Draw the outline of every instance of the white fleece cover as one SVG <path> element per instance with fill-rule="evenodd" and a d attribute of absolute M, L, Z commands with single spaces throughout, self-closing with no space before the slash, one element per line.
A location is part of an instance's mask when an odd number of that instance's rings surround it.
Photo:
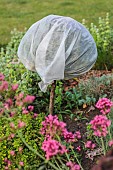
<path fill-rule="evenodd" d="M 90 70 L 96 61 L 97 57 L 97 50 L 96 45 L 93 38 L 87 29 L 80 23 L 73 19 L 69 17 L 60 16 L 54 15 L 50 15 L 46 17 L 45 17 L 32 25 L 28 30 L 22 39 L 19 46 L 18 51 L 18 56 L 20 60 L 24 65 L 27 69 L 37 72 L 41 78 L 42 81 L 39 84 L 41 90 L 45 92 L 47 88 L 47 86 L 53 82 L 54 80 L 69 79 L 77 77 L 81 75 Z"/>

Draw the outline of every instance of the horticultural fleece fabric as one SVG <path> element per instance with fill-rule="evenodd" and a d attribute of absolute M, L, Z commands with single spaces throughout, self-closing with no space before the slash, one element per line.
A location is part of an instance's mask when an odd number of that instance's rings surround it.
<path fill-rule="evenodd" d="M 18 51 L 18 56 L 21 61 L 27 69 L 37 72 L 41 78 L 42 81 L 39 84 L 41 90 L 45 92 L 47 88 L 47 86 L 53 82 L 55 80 L 67 79 L 71 79 L 79 76 L 90 70 L 96 61 L 97 57 L 97 50 L 96 45 L 93 38 L 87 29 L 80 23 L 73 19 L 69 17 L 60 16 L 54 15 L 50 15 L 46 17 L 45 17 L 32 25 L 28 30 L 22 39 L 19 46 Z"/>

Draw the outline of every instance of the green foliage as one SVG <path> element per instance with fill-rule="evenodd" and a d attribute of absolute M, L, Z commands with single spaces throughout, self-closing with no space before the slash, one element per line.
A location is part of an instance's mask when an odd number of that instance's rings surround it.
<path fill-rule="evenodd" d="M 100 97 L 108 97 L 109 95 L 109 98 L 112 98 L 113 94 L 112 81 L 113 83 L 113 75 L 111 74 L 107 75 L 104 75 L 100 77 L 92 77 L 89 79 L 85 81 L 81 81 L 78 86 L 79 90 L 80 88 L 82 92 L 82 96 L 86 96 L 87 94 L 87 96 L 95 98 L 97 101 L 99 98 Z"/>
<path fill-rule="evenodd" d="M 19 168 L 19 163 L 20 161 L 24 162 L 24 169 L 28 169 L 34 164 L 39 166 L 41 161 L 38 156 L 31 151 L 24 145 L 22 140 L 21 139 L 18 134 L 18 132 L 23 134 L 25 141 L 42 155 L 44 154 L 41 150 L 41 142 L 43 141 L 43 137 L 40 134 L 40 130 L 42 121 L 43 121 L 45 114 L 43 113 L 38 114 L 35 118 L 34 115 L 34 111 L 30 111 L 28 108 L 28 103 L 24 102 L 25 94 L 20 101 L 19 97 L 21 93 L 18 93 L 18 90 L 14 91 L 12 89 L 12 84 L 8 84 L 8 89 L 5 89 L 0 90 L 0 116 L 0 169 L 2 170 L 5 168 L 6 164 L 4 161 L 6 158 L 12 162 L 10 169 Z M 20 128 L 18 124 L 20 120 L 22 122 L 26 123 L 24 128 Z M 15 152 L 15 156 L 12 156 L 9 152 L 13 150 Z M 27 109 L 29 113 L 25 114 L 23 113 L 23 109 Z M 1 89 L 1 86 L 4 81 L 0 82 L 0 89 Z M 14 123 L 14 128 L 13 126 L 12 128 L 10 123 Z M 22 149 L 22 151 L 19 151 L 20 146 Z M 15 136 L 11 137 L 12 133 Z M 19 102 L 23 102 L 19 104 L 16 103 Z M 11 117 L 11 113 L 15 113 L 12 115 Z"/>
<path fill-rule="evenodd" d="M 15 29 L 14 30 L 13 32 L 12 30 L 12 35 L 11 40 L 6 47 L 6 49 L 2 48 L 1 47 L 0 58 L 0 72 L 2 72 L 5 76 L 7 80 L 13 83 L 13 82 L 17 82 L 17 81 L 21 80 L 21 76 L 25 71 L 26 70 L 24 66 L 19 62 L 17 56 L 17 52 L 18 46 L 25 32 L 20 32 Z"/>
<path fill-rule="evenodd" d="M 82 90 L 84 89 L 76 88 L 77 89 L 73 88 L 71 91 L 67 91 L 65 94 L 65 101 L 67 101 L 67 103 L 66 108 L 73 109 L 74 108 L 78 108 L 78 107 L 83 105 L 84 104 L 90 105 L 95 103 L 96 99 L 92 97 L 90 97 L 87 95 L 83 95 L 83 91 Z"/>
<path fill-rule="evenodd" d="M 96 43 L 98 51 L 98 58 L 96 63 L 95 66 L 96 69 L 104 70 L 105 69 L 111 70 L 113 66 L 113 53 L 112 55 L 113 47 L 113 28 L 112 30 L 111 25 L 109 17 L 109 13 L 107 13 L 106 16 L 106 18 L 103 18 L 99 17 L 98 26 L 97 26 L 93 23 L 92 22 L 89 28 L 88 28 L 94 39 Z M 83 24 L 85 25 L 85 20 L 83 20 Z"/>

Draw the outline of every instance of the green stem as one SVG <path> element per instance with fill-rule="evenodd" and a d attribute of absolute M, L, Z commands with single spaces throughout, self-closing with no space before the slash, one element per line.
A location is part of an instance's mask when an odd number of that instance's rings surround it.
<path fill-rule="evenodd" d="M 111 141 L 112 139 L 112 135 L 111 134 L 110 127 L 108 127 L 108 131 L 110 138 Z M 108 113 L 108 118 L 111 119 L 109 114 Z"/>
<path fill-rule="evenodd" d="M 106 152 L 104 142 L 102 136 L 101 138 L 102 148 L 105 156 Z"/>
<path fill-rule="evenodd" d="M 46 161 L 45 158 L 34 149 L 26 143 L 25 139 L 23 138 L 21 133 L 17 131 L 18 135 L 22 141 L 29 149 L 30 150 L 32 151 L 42 159 L 45 161 Z M 45 162 L 47 163 L 56 170 L 59 170 L 55 165 L 48 161 L 49 162 Z"/>
<path fill-rule="evenodd" d="M 66 158 L 67 156 L 68 161 L 70 161 L 69 154 L 68 156 L 67 152 L 65 152 Z M 61 141 L 60 137 L 56 134 L 56 138 L 57 137 L 59 142 L 61 143 Z"/>
<path fill-rule="evenodd" d="M 60 170 L 61 170 L 61 169 L 57 161 L 56 160 L 55 158 L 54 160 L 59 169 Z"/>
<path fill-rule="evenodd" d="M 70 147 L 72 152 L 73 153 L 75 157 L 77 162 L 79 165 L 81 169 L 82 170 L 84 170 L 80 162 L 77 157 L 77 156 L 72 148 L 73 147 Z"/>

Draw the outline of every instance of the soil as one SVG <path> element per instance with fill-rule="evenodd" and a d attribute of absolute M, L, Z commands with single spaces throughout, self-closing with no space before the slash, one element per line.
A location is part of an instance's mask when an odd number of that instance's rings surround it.
<path fill-rule="evenodd" d="M 85 118 L 86 116 L 87 120 L 86 119 L 77 120 L 76 117 L 77 116 L 76 113 L 75 112 L 75 117 L 72 119 L 71 120 L 69 115 L 67 115 L 63 117 L 64 121 L 67 125 L 68 130 L 74 133 L 74 132 L 78 131 L 82 132 L 81 133 L 82 139 L 81 137 L 80 141 L 76 142 L 74 146 L 75 150 L 77 146 L 81 146 L 81 149 L 84 141 L 84 144 L 87 140 L 87 133 L 86 135 L 87 127 L 87 123 L 91 121 L 89 120 L 92 120 L 94 117 L 95 116 L 98 114 L 100 114 L 98 110 L 97 109 L 93 110 L 90 110 L 90 109 L 95 107 L 92 106 L 85 109 L 81 110 L 80 109 L 80 114 L 82 111 L 82 114 L 84 118 Z M 95 158 L 92 160 L 88 158 L 85 157 L 87 156 L 84 150 L 82 150 L 82 154 L 80 151 L 81 157 L 82 155 L 82 160 L 81 160 L 83 168 L 85 169 L 83 170 L 91 170 L 91 169 L 96 163 L 97 157 L 93 157 Z M 79 114 L 79 112 L 77 111 L 78 113 L 77 114 Z M 82 140 L 82 144 L 81 142 Z"/>
<path fill-rule="evenodd" d="M 82 147 L 83 146 L 83 142 L 86 142 L 87 140 L 87 133 L 86 135 L 87 128 L 87 123 L 89 123 L 94 117 L 95 116 L 101 113 L 93 106 L 87 106 L 89 107 L 81 108 L 79 109 L 81 110 L 74 110 L 73 112 L 74 116 L 71 120 L 70 115 L 63 115 L 64 122 L 66 122 L 68 130 L 72 132 L 79 131 L 81 132 L 82 138 L 82 140 L 81 138 L 79 143 L 79 141 L 75 143 L 74 147 L 76 150 L 76 147 L 80 145 Z M 92 76 L 100 77 L 101 76 L 104 74 L 112 74 L 113 72 L 113 71 L 109 71 L 103 70 L 104 71 L 91 70 L 86 74 L 82 76 L 78 79 L 66 81 L 65 86 L 64 84 L 64 89 L 65 91 L 69 89 L 68 88 L 75 86 L 77 86 L 80 81 L 82 80 L 86 80 L 90 78 Z M 82 161 L 82 165 L 84 169 L 85 170 L 91 170 L 92 168 L 96 163 L 99 157 L 103 155 L 92 157 L 95 159 L 91 160 L 90 156 L 89 158 L 86 158 L 86 152 L 83 148 L 82 151 L 82 153 L 80 152 L 82 158 L 81 163 Z M 82 114 L 82 117 L 79 121 L 77 118 L 79 114 Z M 86 119 L 81 119 L 83 118 L 88 118 Z M 82 146 L 81 145 L 82 142 Z M 95 150 L 96 152 L 96 149 Z"/>

